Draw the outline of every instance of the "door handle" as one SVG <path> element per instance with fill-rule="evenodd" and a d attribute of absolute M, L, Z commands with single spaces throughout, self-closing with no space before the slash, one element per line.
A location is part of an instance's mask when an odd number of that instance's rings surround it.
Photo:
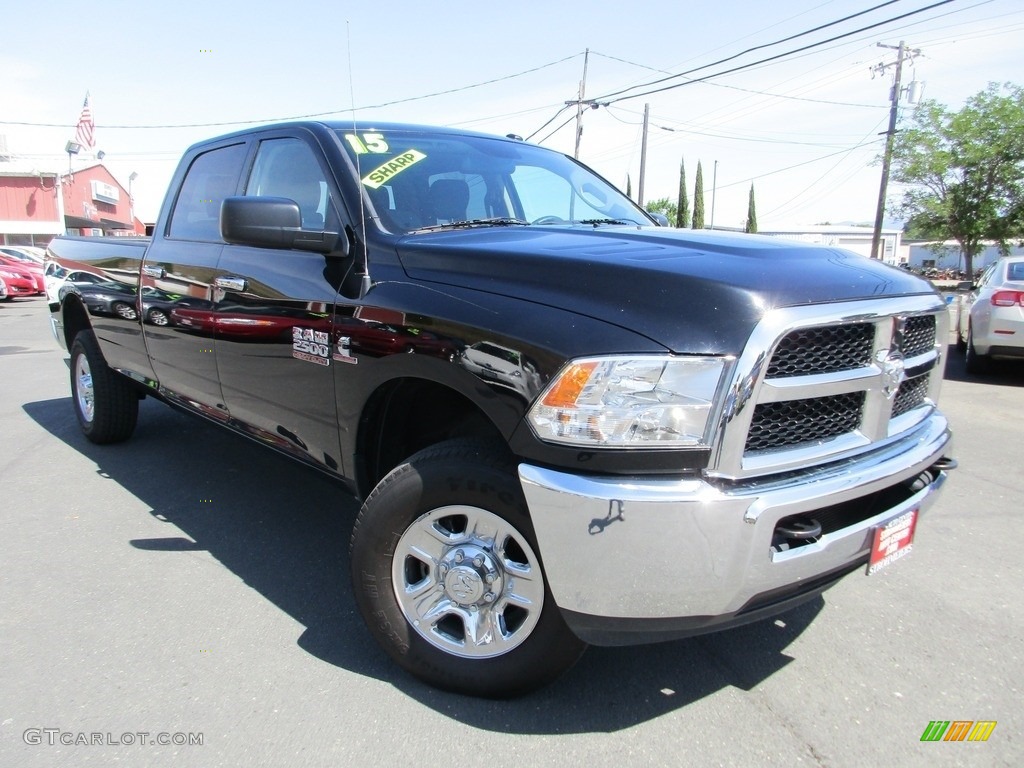
<path fill-rule="evenodd" d="M 235 292 L 242 292 L 246 290 L 247 285 L 247 281 L 243 278 L 232 276 L 217 277 L 214 281 L 214 286 L 218 288 Z"/>
<path fill-rule="evenodd" d="M 141 272 L 147 276 L 162 279 L 166 276 L 166 270 L 162 267 L 158 266 L 144 265 Z"/>

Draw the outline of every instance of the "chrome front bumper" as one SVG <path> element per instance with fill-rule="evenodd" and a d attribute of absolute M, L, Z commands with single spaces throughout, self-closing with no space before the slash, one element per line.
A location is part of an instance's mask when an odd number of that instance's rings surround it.
<path fill-rule="evenodd" d="M 599 644 L 640 642 L 698 633 L 777 613 L 794 604 L 794 598 L 812 596 L 867 560 L 875 528 L 910 509 L 927 510 L 946 478 L 941 460 L 949 454 L 952 438 L 945 418 L 936 412 L 910 435 L 894 444 L 855 459 L 783 476 L 734 484 L 695 479 L 663 479 L 583 476 L 522 464 L 518 468 L 552 595 L 572 628 L 582 639 Z M 919 489 L 906 491 L 899 502 L 848 526 L 826 533 L 814 542 L 783 551 L 771 545 L 779 520 L 805 512 L 807 516 L 914 480 L 939 463 Z"/>

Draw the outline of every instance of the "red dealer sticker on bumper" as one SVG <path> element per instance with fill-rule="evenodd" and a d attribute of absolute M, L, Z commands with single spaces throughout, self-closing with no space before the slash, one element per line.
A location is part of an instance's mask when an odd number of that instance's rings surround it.
<path fill-rule="evenodd" d="M 866 574 L 871 575 L 911 552 L 918 511 L 913 509 L 888 522 L 883 526 L 875 529 L 871 553 Z"/>

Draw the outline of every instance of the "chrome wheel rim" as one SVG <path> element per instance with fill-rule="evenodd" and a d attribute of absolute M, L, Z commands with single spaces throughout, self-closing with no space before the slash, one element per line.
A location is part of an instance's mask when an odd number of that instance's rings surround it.
<path fill-rule="evenodd" d="M 75 394 L 78 407 L 84 421 L 90 424 L 93 420 L 95 409 L 95 395 L 91 371 L 88 361 L 84 355 L 79 355 L 76 361 L 74 375 L 76 383 Z"/>
<path fill-rule="evenodd" d="M 168 323 L 168 319 L 166 314 L 160 310 L 152 310 L 150 314 L 150 319 L 153 324 L 159 326 L 166 326 Z"/>
<path fill-rule="evenodd" d="M 128 319 L 130 320 L 135 319 L 136 315 L 135 310 L 127 304 L 119 303 L 114 306 L 115 313 L 124 319 Z"/>
<path fill-rule="evenodd" d="M 416 520 L 399 539 L 392 564 L 393 585 L 398 604 L 405 618 L 417 633 L 433 646 L 447 653 L 461 657 L 482 659 L 496 657 L 513 650 L 528 638 L 539 622 L 544 600 L 544 583 L 539 561 L 526 539 L 504 519 L 484 509 L 467 506 L 447 506 L 430 511 Z"/>

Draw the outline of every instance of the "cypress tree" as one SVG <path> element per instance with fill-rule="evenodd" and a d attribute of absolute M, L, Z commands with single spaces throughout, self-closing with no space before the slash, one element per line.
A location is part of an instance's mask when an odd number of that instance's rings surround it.
<path fill-rule="evenodd" d="M 705 215 L 704 208 L 703 178 L 701 161 L 698 162 L 695 185 L 692 224 L 692 228 L 697 229 L 703 229 L 705 226 L 704 219 Z"/>
<path fill-rule="evenodd" d="M 629 174 L 627 174 L 626 196 L 632 200 L 632 194 L 631 179 Z"/>
<path fill-rule="evenodd" d="M 747 218 L 745 228 L 745 232 L 750 233 L 755 233 L 758 231 L 756 214 L 754 186 L 755 185 L 751 184 L 749 195 Z"/>
<path fill-rule="evenodd" d="M 675 226 L 678 228 L 688 228 L 690 221 L 688 191 L 686 187 L 685 170 L 685 161 L 681 158 L 680 170 L 679 191 L 678 195 L 677 210 Z"/>

